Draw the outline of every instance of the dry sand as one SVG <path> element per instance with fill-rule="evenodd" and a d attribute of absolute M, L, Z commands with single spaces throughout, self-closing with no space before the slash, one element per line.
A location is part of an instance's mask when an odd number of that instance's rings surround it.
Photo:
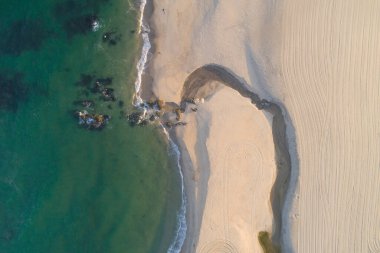
<path fill-rule="evenodd" d="M 214 63 L 225 66 L 244 79 L 260 97 L 275 101 L 287 109 L 288 132 L 292 153 L 292 184 L 297 183 L 296 193 L 290 192 L 287 203 L 293 205 L 284 209 L 285 226 L 282 231 L 288 240 L 284 242 L 285 252 L 317 253 L 324 252 L 380 252 L 380 67 L 380 2 L 367 0 L 362 1 L 348 0 L 285 0 L 281 1 L 251 0 L 222 1 L 214 0 L 191 1 L 183 0 L 171 1 L 154 1 L 155 9 L 152 19 L 154 25 L 156 50 L 150 69 L 154 79 L 153 90 L 157 96 L 167 101 L 179 102 L 183 84 L 187 76 L 197 68 L 205 64 Z M 197 251 L 190 248 L 189 239 L 183 252 L 200 252 L 201 248 L 219 237 L 226 238 L 234 243 L 239 241 L 227 233 L 222 235 L 212 231 L 212 207 L 219 211 L 226 205 L 212 189 L 228 189 L 229 185 L 214 182 L 224 173 L 213 153 L 226 152 L 218 143 L 231 142 L 238 137 L 244 144 L 247 137 L 238 136 L 240 129 L 258 129 L 253 120 L 241 121 L 237 115 L 226 118 L 224 124 L 216 124 L 221 108 L 232 115 L 240 112 L 239 108 L 245 99 L 234 97 L 234 91 L 225 88 L 200 107 L 199 116 L 186 116 L 189 124 L 179 135 L 179 140 L 184 153 L 183 162 L 186 170 L 188 194 L 190 198 L 189 215 L 189 236 L 195 238 Z M 253 233 L 245 242 L 238 252 L 256 253 L 257 239 Z M 262 217 L 268 217 L 268 203 L 264 191 L 257 190 L 264 202 L 260 204 Z M 264 189 L 273 183 L 273 177 L 266 178 L 250 185 L 259 189 Z M 244 167 L 255 163 L 249 153 L 246 159 L 237 159 Z M 223 194 L 232 202 L 239 202 L 232 189 Z M 245 186 L 245 178 L 228 171 L 228 180 L 240 179 Z M 252 114 L 257 121 L 263 114 L 249 105 Z M 265 133 L 250 140 L 257 143 L 269 138 Z M 241 224 L 225 216 L 224 224 Z M 254 175 L 255 171 L 242 169 L 247 177 Z M 205 145 L 203 152 L 196 153 L 196 146 Z M 222 215 L 215 210 L 215 219 L 221 219 Z M 203 177 L 201 167 L 211 174 Z M 265 225 L 240 230 L 258 229 Z M 266 149 L 267 153 L 272 147 L 268 144 Z M 194 169 L 194 179 L 189 178 Z M 252 211 L 255 215 L 256 210 L 254 205 Z"/>
<path fill-rule="evenodd" d="M 303 1 L 284 1 L 281 20 L 281 34 L 276 35 L 282 42 L 275 56 L 282 76 L 276 81 L 282 84 L 283 100 L 289 110 L 296 132 L 299 161 L 299 185 L 296 205 L 294 206 L 292 239 L 297 252 L 319 253 L 324 252 L 364 252 L 375 253 L 380 252 L 380 74 L 380 1 L 333 0 Z"/>

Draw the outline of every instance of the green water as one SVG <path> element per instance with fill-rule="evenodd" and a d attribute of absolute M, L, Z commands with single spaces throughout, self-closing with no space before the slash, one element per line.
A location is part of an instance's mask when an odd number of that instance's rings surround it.
<path fill-rule="evenodd" d="M 139 54 L 138 45 L 139 38 L 136 29 L 137 11 L 131 9 L 127 0 L 77 0 L 73 1 L 43 0 L 36 1 L 20 0 L 0 0 L 0 252 L 67 252 L 129 252 L 133 253 L 166 252 L 174 233 L 176 220 L 175 214 L 180 204 L 178 172 L 167 154 L 167 141 L 154 126 L 131 128 L 121 113 L 131 110 L 131 100 L 134 88 L 135 64 Z M 92 131 L 79 127 L 72 111 L 81 108 L 72 103 L 81 99 L 90 99 L 96 102 L 93 111 L 113 116 L 108 125 L 102 131 Z M 112 85 L 117 101 L 107 102 L 99 99 L 100 94 L 93 94 L 80 83 L 82 74 L 92 76 L 91 86 L 96 78 L 112 77 Z M 96 15 L 102 27 L 97 31 L 89 29 L 89 15 Z M 101 35 L 110 31 L 114 32 L 115 43 L 104 42 Z"/>

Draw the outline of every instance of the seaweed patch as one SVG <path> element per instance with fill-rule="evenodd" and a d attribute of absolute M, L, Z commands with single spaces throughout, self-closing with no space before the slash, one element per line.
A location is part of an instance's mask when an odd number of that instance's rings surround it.
<path fill-rule="evenodd" d="M 44 26 L 42 20 L 34 20 L 22 19 L 14 22 L 7 28 L 0 32 L 1 39 L 0 40 L 0 52 L 4 54 L 15 55 L 19 55 L 25 51 L 38 51 L 41 47 L 46 39 L 48 39 L 52 33 Z"/>
<path fill-rule="evenodd" d="M 11 76 L 7 76 L 4 74 L 0 73 L 0 110 L 6 110 L 14 112 L 18 109 L 20 103 L 25 101 L 27 99 L 28 89 L 23 80 L 23 74 L 17 73 Z"/>
<path fill-rule="evenodd" d="M 70 19 L 66 21 L 64 25 L 64 29 L 70 39 L 72 37 L 75 35 L 81 34 L 85 34 L 93 30 L 98 26 L 99 26 L 99 21 L 98 17 L 94 14 L 87 14 L 79 16 Z"/>
<path fill-rule="evenodd" d="M 56 4 L 52 9 L 52 13 L 57 20 L 62 24 L 64 30 L 69 38 L 71 38 L 76 35 L 84 35 L 91 31 L 97 31 L 101 27 L 100 20 L 98 16 L 101 10 L 102 4 L 106 4 L 109 0 L 94 0 L 80 1 L 68 0 Z"/>

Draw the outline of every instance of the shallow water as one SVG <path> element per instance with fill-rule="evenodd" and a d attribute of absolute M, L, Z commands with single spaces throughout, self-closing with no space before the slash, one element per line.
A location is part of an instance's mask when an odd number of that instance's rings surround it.
<path fill-rule="evenodd" d="M 98 0 L 68 1 L 48 0 L 32 1 L 22 0 L 10 1 L 0 0 L 0 201 L 0 252 L 166 252 L 175 233 L 176 218 L 175 214 L 180 205 L 179 176 L 173 160 L 167 154 L 167 140 L 154 126 L 142 128 L 131 128 L 121 114 L 131 110 L 132 97 L 134 89 L 135 67 L 138 56 L 137 13 L 126 0 Z M 78 126 L 77 121 L 72 115 L 73 111 L 82 108 L 72 103 L 82 99 L 92 99 L 95 103 L 94 109 L 88 111 L 112 115 L 110 123 L 102 131 L 91 131 Z M 96 78 L 111 77 L 116 101 L 103 101 L 100 94 L 91 92 Z M 104 41 L 102 37 L 105 32 L 112 32 L 112 39 Z"/>

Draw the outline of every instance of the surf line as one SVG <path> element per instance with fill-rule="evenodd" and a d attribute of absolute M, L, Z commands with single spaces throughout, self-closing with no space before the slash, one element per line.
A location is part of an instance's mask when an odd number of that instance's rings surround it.
<path fill-rule="evenodd" d="M 181 205 L 180 209 L 177 214 L 177 227 L 175 236 L 167 252 L 168 253 L 180 253 L 181 250 L 186 237 L 187 230 L 186 213 L 186 196 L 184 186 L 184 179 L 182 169 L 180 162 L 180 158 L 181 156 L 179 148 L 171 138 L 164 126 L 160 124 L 166 137 L 168 138 L 169 144 L 169 155 L 174 155 L 176 160 L 181 182 Z M 141 97 L 142 77 L 148 60 L 148 56 L 151 48 L 151 44 L 149 36 L 150 30 L 149 25 L 144 22 L 144 15 L 147 3 L 147 0 L 141 0 L 140 5 L 140 12 L 138 32 L 141 35 L 142 43 L 141 55 L 136 67 L 137 71 L 137 76 L 135 82 L 135 91 L 133 105 L 138 108 L 142 109 L 145 114 L 146 110 L 145 103 Z"/>
<path fill-rule="evenodd" d="M 148 60 L 148 55 L 151 48 L 151 45 L 149 37 L 150 29 L 148 25 L 144 23 L 144 14 L 147 2 L 145 1 L 147 0 L 141 0 L 140 7 L 140 14 L 138 32 L 141 36 L 143 44 L 142 46 L 140 59 L 139 60 L 136 66 L 137 72 L 137 76 L 135 82 L 135 83 L 134 106 L 139 107 L 143 102 L 143 101 L 140 95 L 141 93 L 142 76 L 146 67 L 146 64 Z"/>

